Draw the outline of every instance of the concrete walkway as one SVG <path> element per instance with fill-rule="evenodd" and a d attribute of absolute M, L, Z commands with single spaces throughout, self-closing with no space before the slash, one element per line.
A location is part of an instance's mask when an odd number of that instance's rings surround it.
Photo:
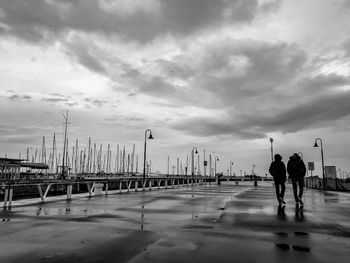
<path fill-rule="evenodd" d="M 295 208 L 291 188 L 287 187 L 286 199 L 287 205 L 283 213 L 278 207 L 273 186 L 268 183 L 260 183 L 257 188 L 248 183 L 241 185 L 226 182 L 222 185 L 186 187 L 175 189 L 134 192 L 97 197 L 76 199 L 69 202 L 61 201 L 14 208 L 10 211 L 0 211 L 0 262 L 80 262 L 210 262 L 348 262 L 350 255 L 350 195 L 306 190 L 304 197 L 305 206 L 303 210 Z"/>

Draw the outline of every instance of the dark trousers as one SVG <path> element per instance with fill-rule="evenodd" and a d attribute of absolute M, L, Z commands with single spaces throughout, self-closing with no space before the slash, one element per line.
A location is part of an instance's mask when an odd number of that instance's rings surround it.
<path fill-rule="evenodd" d="M 283 198 L 282 199 L 284 198 L 285 190 L 285 183 L 283 182 L 276 182 L 275 180 L 274 184 L 275 182 L 276 196 L 279 201 L 279 198 Z"/>
<path fill-rule="evenodd" d="M 301 200 L 303 194 L 304 180 L 304 178 L 299 178 L 295 179 L 292 179 L 293 192 L 296 203 L 300 197 Z M 298 186 L 299 188 L 299 194 L 298 191 Z"/>

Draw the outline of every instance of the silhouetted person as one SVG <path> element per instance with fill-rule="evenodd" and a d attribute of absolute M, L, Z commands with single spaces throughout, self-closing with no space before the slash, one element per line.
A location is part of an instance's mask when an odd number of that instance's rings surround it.
<path fill-rule="evenodd" d="M 269 169 L 269 173 L 273 176 L 276 192 L 276 196 L 278 201 L 280 205 L 285 205 L 284 197 L 285 191 L 286 171 L 285 165 L 282 160 L 282 156 L 278 154 L 274 154 L 274 160 L 271 164 Z"/>
<path fill-rule="evenodd" d="M 306 173 L 306 169 L 305 165 L 303 161 L 297 153 L 294 153 L 290 158 L 287 165 L 287 169 L 289 176 L 289 177 L 292 181 L 293 191 L 296 204 L 297 205 L 300 203 L 301 206 L 303 206 L 302 198 L 303 192 L 304 182 L 304 178 Z M 299 194 L 298 191 L 298 186 L 299 188 Z"/>

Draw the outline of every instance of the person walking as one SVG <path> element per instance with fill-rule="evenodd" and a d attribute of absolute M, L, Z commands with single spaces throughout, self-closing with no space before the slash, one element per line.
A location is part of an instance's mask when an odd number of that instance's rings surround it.
<path fill-rule="evenodd" d="M 303 161 L 297 153 L 294 153 L 290 158 L 287 165 L 287 171 L 292 182 L 294 198 L 297 206 L 300 204 L 302 208 L 304 204 L 302 200 L 303 191 L 304 183 L 304 178 L 306 173 L 306 169 L 305 165 Z M 298 193 L 298 189 L 299 187 L 299 191 Z"/>
<path fill-rule="evenodd" d="M 269 169 L 269 173 L 273 176 L 274 180 L 275 187 L 277 200 L 278 200 L 279 204 L 283 206 L 285 205 L 284 197 L 285 191 L 286 171 L 285 165 L 282 160 L 282 156 L 279 154 L 275 154 L 274 156 L 274 160 L 271 164 Z"/>

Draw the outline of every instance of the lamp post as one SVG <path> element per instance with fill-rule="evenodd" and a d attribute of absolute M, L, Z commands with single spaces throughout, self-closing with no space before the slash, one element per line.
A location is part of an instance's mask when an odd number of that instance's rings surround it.
<path fill-rule="evenodd" d="M 271 146 L 271 162 L 273 162 L 273 138 L 268 139 L 270 140 Z"/>
<path fill-rule="evenodd" d="M 337 175 L 339 171 L 339 179 L 342 180 L 342 172 L 340 168 L 337 170 Z"/>
<path fill-rule="evenodd" d="M 298 154 L 301 158 L 303 161 L 303 156 L 302 152 L 299 152 Z"/>
<path fill-rule="evenodd" d="M 232 169 L 233 161 L 230 161 L 230 172 L 229 177 L 232 177 Z"/>
<path fill-rule="evenodd" d="M 254 168 L 256 167 L 254 163 L 253 162 L 252 168 L 252 172 L 254 180 L 254 186 L 257 186 L 257 177 L 256 179 Z"/>
<path fill-rule="evenodd" d="M 154 139 L 152 135 L 152 131 L 150 129 L 146 129 L 145 133 L 144 148 L 144 157 L 143 172 L 143 183 L 145 182 L 145 178 L 146 162 L 146 146 L 147 136 L 147 132 L 149 132 L 149 135 L 148 139 Z"/>
<path fill-rule="evenodd" d="M 302 161 L 303 159 L 303 153 L 302 152 L 298 152 L 298 154 L 301 158 Z M 308 177 L 308 169 L 306 169 L 306 174 Z"/>
<path fill-rule="evenodd" d="M 323 187 L 325 191 L 326 189 L 327 182 L 326 180 L 324 170 L 325 172 L 324 163 L 323 147 L 322 139 L 320 138 L 316 138 L 315 141 L 314 147 L 318 147 L 317 141 L 319 140 L 321 144 L 321 151 L 322 167 L 323 183 Z"/>
<path fill-rule="evenodd" d="M 217 155 L 215 158 L 215 164 L 214 168 L 215 167 L 214 172 L 214 176 L 216 179 L 216 162 L 220 160 L 219 159 Z M 217 179 L 217 184 L 220 184 L 220 181 L 218 176 Z"/>
<path fill-rule="evenodd" d="M 194 172 L 195 174 L 194 167 L 194 154 L 198 154 L 198 151 L 196 147 L 193 147 L 192 152 L 192 167 L 191 171 L 192 179 L 192 186 L 194 182 Z"/>

